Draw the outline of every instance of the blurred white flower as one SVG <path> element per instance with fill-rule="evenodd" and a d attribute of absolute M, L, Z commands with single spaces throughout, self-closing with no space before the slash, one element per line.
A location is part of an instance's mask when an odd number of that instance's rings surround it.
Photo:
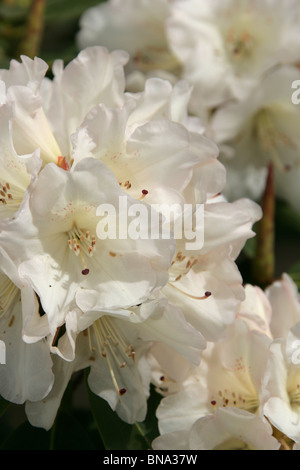
<path fill-rule="evenodd" d="M 287 66 L 278 68 L 267 74 L 258 86 L 243 100 L 231 102 L 219 108 L 212 117 L 209 127 L 211 135 L 221 148 L 222 159 L 229 173 L 233 172 L 239 177 L 246 172 L 254 171 L 258 174 L 260 170 L 267 167 L 270 162 L 274 165 L 277 184 L 280 188 L 280 195 L 283 197 L 291 191 L 287 182 L 288 174 L 295 171 L 300 165 L 299 154 L 300 143 L 298 130 L 300 123 L 300 107 L 293 104 L 291 98 L 291 85 L 294 79 L 300 76 L 298 67 Z M 260 196 L 256 181 L 253 179 L 253 193 L 258 192 L 257 196 Z M 238 190 L 234 189 L 235 179 L 232 184 L 227 188 L 231 194 Z M 227 150 L 228 146 L 232 151 L 229 157 Z M 240 195 L 244 193 L 244 189 L 240 187 Z M 284 183 L 280 183 L 282 177 Z M 293 192 L 295 198 L 297 192 Z"/>
<path fill-rule="evenodd" d="M 159 76 L 172 81 L 174 74 L 178 75 L 180 64 L 169 48 L 166 32 L 166 21 L 170 14 L 173 0 L 112 0 L 87 9 L 83 14 L 80 20 L 80 28 L 77 38 L 77 43 L 80 49 L 95 45 L 103 45 L 112 51 L 118 49 L 125 49 L 130 55 L 130 61 L 126 68 L 127 75 L 134 72 L 131 78 L 126 79 L 135 84 L 129 88 L 138 88 L 143 89 L 145 77 L 150 76 Z"/>
<path fill-rule="evenodd" d="M 144 90 L 147 78 L 157 76 L 168 79 L 172 84 L 185 78 L 192 87 L 191 98 L 188 104 L 189 112 L 201 118 L 203 131 L 221 146 L 222 160 L 228 173 L 224 195 L 231 201 L 241 197 L 249 197 L 258 201 L 264 190 L 266 178 L 266 166 L 270 160 L 276 161 L 276 194 L 287 201 L 298 211 L 297 199 L 298 163 L 297 151 L 298 143 L 297 125 L 299 118 L 298 111 L 291 101 L 291 85 L 299 76 L 297 68 L 300 61 L 300 13 L 298 0 L 262 0 L 258 1 L 214 0 L 208 3 L 202 0 L 156 0 L 154 9 L 153 2 L 133 0 L 111 0 L 89 9 L 82 16 L 78 42 L 80 48 L 96 44 L 103 45 L 111 49 L 124 49 L 130 54 L 129 64 L 126 69 L 127 90 Z M 284 66 L 294 68 L 295 77 L 289 75 Z M 283 72 L 275 70 L 283 66 Z M 211 116 L 213 131 L 211 135 Z"/>
<path fill-rule="evenodd" d="M 299 58 L 299 13 L 298 2 L 294 0 L 283 2 L 276 0 L 243 1 L 235 0 L 215 0 L 208 2 L 193 0 L 182 1 L 176 0 L 173 5 L 170 17 L 167 24 L 167 35 L 170 48 L 183 66 L 182 77 L 187 78 L 194 87 L 193 99 L 191 103 L 191 108 L 195 113 L 204 106 L 215 107 L 234 97 L 242 99 L 249 90 L 264 73 L 272 67 L 282 63 L 295 63 Z"/>

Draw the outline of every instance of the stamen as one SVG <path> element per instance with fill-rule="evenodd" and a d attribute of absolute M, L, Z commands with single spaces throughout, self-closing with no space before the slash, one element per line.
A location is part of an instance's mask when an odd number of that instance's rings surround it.
<path fill-rule="evenodd" d="M 7 276 L 0 272 L 0 318 L 1 318 L 8 313 L 16 301 L 20 293 L 19 289 Z"/>
<path fill-rule="evenodd" d="M 73 251 L 76 256 L 80 256 L 84 269 L 81 271 L 82 275 L 88 275 L 90 271 L 87 266 L 85 259 L 85 254 L 89 257 L 93 256 L 96 249 L 96 238 L 93 234 L 91 237 L 90 231 L 78 229 L 75 224 L 72 229 L 67 233 L 68 237 L 67 241 L 69 248 Z"/>
<path fill-rule="evenodd" d="M 13 211 L 18 209 L 20 205 L 24 195 L 24 191 L 16 186 L 11 184 L 7 182 L 1 183 L 0 181 L 0 195 L 2 196 L 0 199 L 0 204 L 1 202 L 4 206 L 5 205 L 9 204 L 9 208 Z"/>
<path fill-rule="evenodd" d="M 113 321 L 108 317 L 102 317 L 94 322 L 92 326 L 88 330 L 89 349 L 93 352 L 97 349 L 100 356 L 107 360 L 107 362 L 110 373 L 115 389 L 120 396 L 124 395 L 126 393 L 127 389 L 119 385 L 116 373 L 116 367 L 122 369 L 127 366 L 129 360 L 134 361 L 135 356 L 135 352 L 132 345 L 127 343 L 116 327 Z M 97 348 L 94 347 L 92 343 L 92 332 L 96 342 Z"/>
<path fill-rule="evenodd" d="M 194 296 L 186 292 L 185 292 L 181 289 L 176 286 L 170 282 L 168 284 L 172 287 L 174 288 L 183 294 L 187 296 L 192 299 L 197 300 L 204 300 L 210 297 L 213 294 L 209 291 L 206 291 L 204 295 L 202 296 Z"/>
<path fill-rule="evenodd" d="M 238 32 L 233 29 L 235 28 L 230 28 L 227 35 L 226 40 L 228 47 L 229 52 L 234 58 L 234 59 L 238 60 L 250 57 L 254 48 L 255 42 L 253 36 L 246 30 L 242 32 Z"/>
<path fill-rule="evenodd" d="M 232 392 L 231 395 L 227 389 L 218 392 L 217 396 L 212 396 L 211 405 L 214 407 L 235 407 L 255 413 L 259 405 L 259 398 L 255 395 L 238 395 L 238 399 L 234 399 Z"/>

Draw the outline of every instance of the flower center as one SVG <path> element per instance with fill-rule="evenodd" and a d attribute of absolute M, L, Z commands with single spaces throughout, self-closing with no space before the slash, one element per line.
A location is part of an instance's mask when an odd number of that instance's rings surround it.
<path fill-rule="evenodd" d="M 149 46 L 143 49 L 138 51 L 135 55 L 133 60 L 136 67 L 143 72 L 148 72 L 154 70 L 162 70 L 170 72 L 174 74 L 179 74 L 180 68 L 180 64 L 176 58 L 163 46 L 159 47 Z"/>
<path fill-rule="evenodd" d="M 226 41 L 228 51 L 231 57 L 236 61 L 250 58 L 254 49 L 255 41 L 252 35 L 246 29 L 241 32 L 237 32 L 234 28 L 230 28 L 227 34 Z"/>
<path fill-rule="evenodd" d="M 249 394 L 241 393 L 236 393 L 238 392 L 228 390 L 227 388 L 223 390 L 219 390 L 217 394 L 212 397 L 211 404 L 213 408 L 220 407 L 234 407 L 245 410 L 252 413 L 256 412 L 259 406 L 259 401 L 257 396 Z"/>
<path fill-rule="evenodd" d="M 168 284 L 175 289 L 185 295 L 195 300 L 204 300 L 209 298 L 213 294 L 209 291 L 206 291 L 203 295 L 199 296 L 197 295 L 193 295 L 180 289 L 175 283 L 179 281 L 196 265 L 198 261 L 198 258 L 191 256 L 189 257 L 185 255 L 179 250 L 176 255 L 171 264 L 171 267 L 169 271 L 169 280 Z"/>
<path fill-rule="evenodd" d="M 239 439 L 236 439 L 232 438 L 227 440 L 223 442 L 219 445 L 213 448 L 215 449 L 212 450 L 255 450 L 255 449 L 245 442 Z"/>
<path fill-rule="evenodd" d="M 288 392 L 289 396 L 290 402 L 291 405 L 295 405 L 299 406 L 300 404 L 300 384 L 298 384 L 295 386 L 297 387 L 292 390 Z"/>
<path fill-rule="evenodd" d="M 104 316 L 94 322 L 92 326 L 88 328 L 89 349 L 93 353 L 97 351 L 102 357 L 106 359 L 114 386 L 118 394 L 121 396 L 125 394 L 127 390 L 122 385 L 118 383 L 118 379 L 117 377 L 119 374 L 116 369 L 121 369 L 131 365 L 135 358 L 135 352 L 133 347 L 120 332 L 114 322 L 108 316 Z"/>
<path fill-rule="evenodd" d="M 83 270 L 80 272 L 84 275 L 89 274 L 89 270 L 86 263 L 85 256 L 92 257 L 96 249 L 96 237 L 90 233 L 90 231 L 78 228 L 75 224 L 72 229 L 67 232 L 68 240 L 68 245 L 70 249 L 75 255 L 80 257 L 83 265 Z"/>
<path fill-rule="evenodd" d="M 283 171 L 290 169 L 282 163 L 277 149 L 281 146 L 287 146 L 291 148 L 296 148 L 294 143 L 285 133 L 280 131 L 274 122 L 274 120 L 272 117 L 272 111 L 267 109 L 263 109 L 258 112 L 254 118 L 254 126 L 253 131 L 254 137 L 258 138 L 258 139 L 263 150 L 268 154 L 270 158 L 276 166 L 278 168 Z"/>
<path fill-rule="evenodd" d="M 182 251 L 178 251 L 171 264 L 170 275 L 170 281 L 174 281 L 178 280 L 184 275 L 188 273 L 191 268 L 193 268 L 198 261 L 198 258 L 197 258 L 193 256 L 189 256 L 189 257 L 183 254 Z"/>

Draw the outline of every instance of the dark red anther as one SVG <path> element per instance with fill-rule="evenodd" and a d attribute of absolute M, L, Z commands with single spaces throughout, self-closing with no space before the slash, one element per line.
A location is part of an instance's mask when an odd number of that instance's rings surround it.
<path fill-rule="evenodd" d="M 89 273 L 89 269 L 87 268 L 81 271 L 82 275 L 88 275 Z"/>
<path fill-rule="evenodd" d="M 125 388 L 123 388 L 119 390 L 119 394 L 120 396 L 124 395 L 127 391 Z"/>

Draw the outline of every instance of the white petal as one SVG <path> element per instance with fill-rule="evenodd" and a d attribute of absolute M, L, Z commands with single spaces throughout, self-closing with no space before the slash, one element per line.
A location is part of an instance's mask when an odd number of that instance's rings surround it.
<path fill-rule="evenodd" d="M 189 442 L 191 450 L 233 450 L 244 449 L 251 450 L 279 450 L 280 444 L 272 435 L 272 429 L 270 425 L 262 421 L 259 417 L 235 408 L 218 409 L 215 416 L 211 416 L 198 420 L 191 430 Z"/>
<path fill-rule="evenodd" d="M 1 395 L 6 399 L 14 403 L 22 404 L 27 400 L 35 401 L 40 400 L 48 394 L 53 384 L 52 363 L 49 350 L 46 342 L 42 340 L 32 344 L 25 343 L 22 338 L 22 316 L 21 303 L 17 302 L 9 318 L 9 323 L 5 316 L 0 320 L 1 330 L 1 338 L 4 342 L 6 346 L 6 361 L 5 365 L 1 365 L 0 372 Z"/>

